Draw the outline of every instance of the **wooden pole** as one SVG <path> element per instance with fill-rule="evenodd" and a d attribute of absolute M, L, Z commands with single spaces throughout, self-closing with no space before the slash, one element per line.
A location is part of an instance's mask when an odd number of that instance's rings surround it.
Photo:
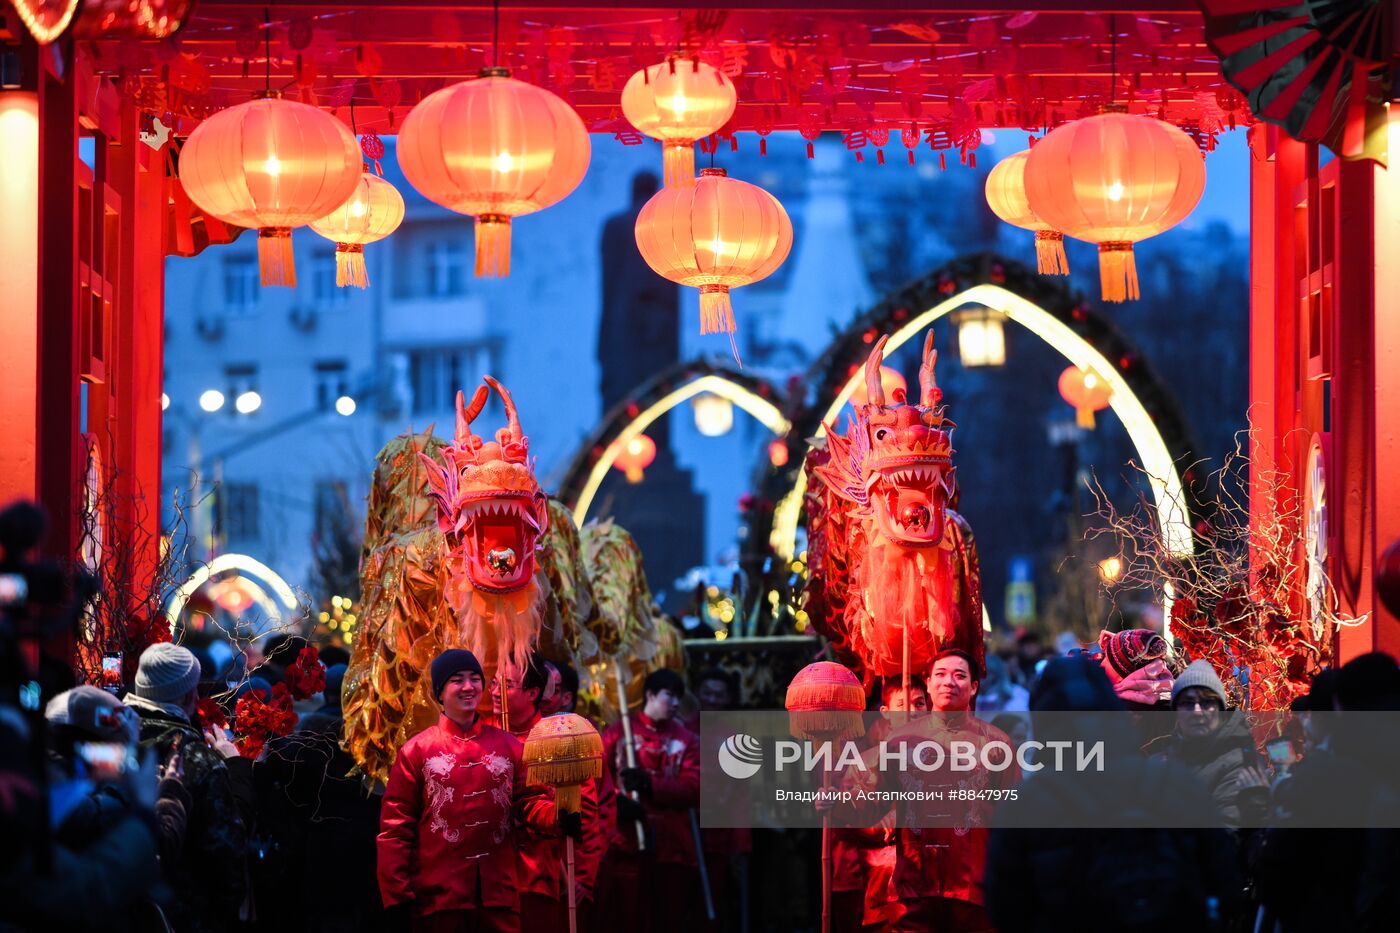
<path fill-rule="evenodd" d="M 822 823 L 821 854 L 822 882 L 822 933 L 831 933 L 831 843 L 830 814 L 829 810 L 823 812 Z M 824 764 L 823 769 L 823 792 L 830 791 L 830 771 Z"/>
<path fill-rule="evenodd" d="M 576 915 L 577 909 L 575 885 L 575 860 L 574 839 L 569 835 L 566 839 L 566 878 L 569 921 L 569 933 L 577 933 L 577 920 Z"/>
<path fill-rule="evenodd" d="M 626 686 L 623 674 L 623 667 L 619 658 L 614 658 L 614 665 L 624 737 L 624 748 L 628 769 L 636 768 L 636 760 L 627 699 Z M 635 823 L 639 851 L 645 851 L 645 831 L 641 821 Z M 629 796 L 635 801 L 640 802 L 639 794 L 633 790 Z"/>

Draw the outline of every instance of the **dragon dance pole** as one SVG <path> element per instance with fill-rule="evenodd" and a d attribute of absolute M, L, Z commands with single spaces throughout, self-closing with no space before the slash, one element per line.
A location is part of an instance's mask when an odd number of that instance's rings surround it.
<path fill-rule="evenodd" d="M 577 910 L 575 884 L 575 857 L 574 840 L 572 836 L 566 836 L 566 882 L 568 891 L 567 895 L 569 918 L 569 933 L 577 933 L 577 919 L 576 914 Z"/>
<path fill-rule="evenodd" d="M 617 683 L 621 716 L 621 721 L 623 726 L 625 754 L 628 768 L 633 769 L 637 767 L 625 684 L 620 658 L 614 657 L 615 676 Z M 645 829 L 639 820 L 635 824 L 639 851 L 645 851 Z M 635 801 L 640 802 L 639 792 L 633 791 L 628 795 Z"/>
<path fill-rule="evenodd" d="M 906 713 L 912 709 L 912 704 L 910 698 L 910 668 L 911 664 L 910 655 L 909 621 L 905 619 L 902 628 L 903 635 L 902 640 L 902 689 Z"/>
<path fill-rule="evenodd" d="M 712 922 L 716 919 L 715 910 L 704 853 L 701 833 L 696 810 L 692 808 L 688 811 L 690 820 L 695 849 L 697 856 L 702 892 L 708 920 Z"/>
<path fill-rule="evenodd" d="M 831 933 L 831 887 L 832 883 L 830 811 L 822 813 L 821 859 L 822 881 L 822 933 Z M 830 772 L 824 764 L 823 769 L 823 792 L 828 791 L 830 786 Z"/>

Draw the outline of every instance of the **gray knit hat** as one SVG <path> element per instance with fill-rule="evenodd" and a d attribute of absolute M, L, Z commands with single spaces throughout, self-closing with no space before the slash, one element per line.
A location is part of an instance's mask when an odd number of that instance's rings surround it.
<path fill-rule="evenodd" d="M 173 703 L 178 702 L 197 686 L 201 675 L 200 665 L 194 654 L 186 648 L 167 642 L 152 644 L 142 652 L 139 660 L 134 689 L 136 695 L 156 702 Z"/>
<path fill-rule="evenodd" d="M 1197 660 L 1190 663 L 1174 681 L 1171 692 L 1171 701 L 1174 706 L 1179 694 L 1192 687 L 1199 687 L 1210 691 L 1218 697 L 1223 707 L 1227 705 L 1225 687 L 1210 663 L 1204 660 Z"/>

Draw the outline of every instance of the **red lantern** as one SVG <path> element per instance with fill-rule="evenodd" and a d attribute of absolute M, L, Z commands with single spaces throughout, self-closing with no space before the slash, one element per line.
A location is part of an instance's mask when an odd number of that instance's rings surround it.
<path fill-rule="evenodd" d="M 1046 224 L 1078 239 L 1099 244 L 1102 295 L 1105 301 L 1116 302 L 1139 298 L 1133 243 L 1167 230 L 1186 218 L 1202 196 L 1205 178 L 1203 158 L 1193 139 L 1176 127 L 1154 118 L 1123 113 L 1107 113 L 1063 125 L 1045 135 L 1029 153 L 1025 170 L 1025 187 L 1030 209 Z"/>
<path fill-rule="evenodd" d="M 1063 371 L 1058 382 L 1059 391 L 1063 399 L 1076 409 L 1076 422 L 1080 428 L 1092 429 L 1095 425 L 1094 413 L 1108 407 L 1112 396 L 1112 389 L 1103 378 L 1091 369 L 1081 369 L 1071 365 Z"/>
<path fill-rule="evenodd" d="M 634 484 L 642 482 L 644 469 L 654 461 L 657 449 L 654 440 L 644 434 L 637 434 L 625 442 L 614 460 L 614 467 L 624 471 L 628 482 Z"/>
<path fill-rule="evenodd" d="M 791 681 L 786 692 L 785 705 L 790 715 L 791 733 L 798 738 L 839 741 L 864 735 L 863 715 L 866 699 L 860 680 L 845 666 L 832 662 L 815 662 L 803 668 Z"/>
<path fill-rule="evenodd" d="M 728 77 L 717 69 L 696 59 L 690 61 L 673 55 L 666 62 L 640 70 L 631 76 L 622 92 L 621 105 L 624 114 L 637 130 L 662 142 L 666 186 L 691 186 L 695 184 L 694 142 L 716 132 L 728 122 L 737 105 L 736 89 Z"/>
<path fill-rule="evenodd" d="M 750 284 L 771 275 L 787 257 L 792 243 L 792 225 L 780 202 L 762 188 L 728 177 L 723 169 L 704 169 L 692 188 L 663 188 L 644 205 L 634 226 L 637 243 L 643 258 L 653 270 L 674 283 L 700 288 L 701 334 L 725 332 L 732 336 L 736 329 L 729 297 L 729 288 Z"/>
<path fill-rule="evenodd" d="M 363 252 L 364 245 L 387 237 L 401 224 L 405 211 L 405 205 L 402 197 L 393 185 L 368 171 L 366 166 L 352 196 L 328 215 L 310 224 L 311 230 L 336 243 L 337 286 L 367 288 L 368 280 Z"/>
<path fill-rule="evenodd" d="M 322 218 L 351 197 L 361 176 L 362 160 L 358 145 L 347 127 L 329 113 L 305 104 L 270 97 L 230 107 L 207 118 L 192 132 L 179 157 L 179 179 L 190 199 L 206 214 L 233 225 L 258 229 L 261 284 L 296 287 L 291 230 Z"/>
<path fill-rule="evenodd" d="M 986 180 L 985 195 L 989 207 L 1001 220 L 1019 228 L 1034 231 L 1037 257 L 1037 271 L 1042 274 L 1055 275 L 1069 275 L 1069 270 L 1063 243 L 1063 234 L 1039 218 L 1029 206 L 1025 184 L 1025 170 L 1029 150 L 1015 153 L 994 165 Z"/>
<path fill-rule="evenodd" d="M 584 177 L 591 157 L 591 144 L 582 120 L 566 102 L 544 89 L 510 78 L 507 68 L 487 68 L 477 80 L 458 83 L 431 94 L 410 111 L 399 134 L 398 159 L 408 181 L 428 199 L 451 210 L 476 217 L 476 276 L 501 277 L 510 275 L 510 219 L 551 206 L 572 192 Z"/>
<path fill-rule="evenodd" d="M 881 366 L 879 372 L 883 398 L 902 403 L 907 397 L 907 380 L 899 371 L 889 367 Z M 863 405 L 868 403 L 868 387 L 864 378 L 860 378 L 849 402 L 853 405 Z"/>

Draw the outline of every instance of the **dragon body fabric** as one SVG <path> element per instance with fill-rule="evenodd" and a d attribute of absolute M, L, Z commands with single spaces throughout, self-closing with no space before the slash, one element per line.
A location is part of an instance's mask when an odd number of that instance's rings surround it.
<path fill-rule="evenodd" d="M 879 376 L 886 338 L 881 339 L 866 362 L 867 403 L 857 405 L 843 436 L 829 425 L 825 445 L 810 449 L 806 462 L 809 566 L 811 570 L 806 609 L 817 628 L 831 641 L 838 658 L 870 680 L 901 675 L 907 640 L 910 673 L 926 675 L 936 652 L 953 646 L 968 651 L 984 672 L 980 576 L 975 546 L 968 523 L 949 506 L 957 497 L 951 431 L 933 369 L 937 358 L 930 333 L 925 341 L 917 405 L 898 394 L 887 400 Z"/>

